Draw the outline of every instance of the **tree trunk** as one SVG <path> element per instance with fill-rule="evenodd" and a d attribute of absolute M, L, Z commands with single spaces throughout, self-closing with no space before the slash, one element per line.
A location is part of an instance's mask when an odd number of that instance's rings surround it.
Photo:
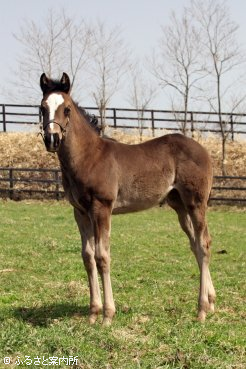
<path fill-rule="evenodd" d="M 226 136 L 222 137 L 222 163 L 221 161 L 222 175 L 226 176 L 224 175 L 228 174 L 226 172 Z"/>
<path fill-rule="evenodd" d="M 218 112 L 219 122 L 221 134 L 222 155 L 221 160 L 221 167 L 222 175 L 226 175 L 226 170 L 225 166 L 226 158 L 226 142 L 227 138 L 225 130 L 225 123 L 222 118 L 221 103 L 221 99 L 220 82 L 220 75 L 217 69 L 216 68 L 217 74 L 217 90 L 218 108 Z"/>
<path fill-rule="evenodd" d="M 185 107 L 184 114 L 184 120 L 182 130 L 184 135 L 186 136 L 187 132 L 187 115 L 188 107 L 189 91 L 188 85 L 189 81 L 188 76 L 187 77 L 187 81 L 185 93 L 184 100 L 184 109 Z"/>

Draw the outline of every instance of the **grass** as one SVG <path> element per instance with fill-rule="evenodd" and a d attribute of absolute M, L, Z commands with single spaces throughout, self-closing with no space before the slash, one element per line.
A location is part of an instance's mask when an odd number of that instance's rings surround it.
<path fill-rule="evenodd" d="M 89 294 L 86 275 L 80 256 L 80 237 L 73 219 L 71 206 L 64 202 L 0 202 L 1 231 L 0 276 L 0 368 L 45 368 L 49 367 L 64 368 L 121 369 L 146 368 L 198 368 L 233 368 L 238 369 L 246 367 L 246 314 L 245 303 L 246 297 L 245 274 L 246 267 L 245 232 L 246 214 L 234 209 L 211 209 L 208 216 L 213 240 L 213 252 L 211 271 L 217 292 L 216 314 L 208 316 L 206 323 L 202 325 L 195 321 L 199 277 L 194 258 L 188 247 L 188 242 L 179 227 L 174 213 L 167 209 L 155 209 L 141 213 L 113 217 L 111 246 L 112 254 L 112 280 L 117 312 L 113 325 L 108 328 L 101 327 L 100 322 L 90 327 L 87 321 Z M 54 357 L 78 357 L 77 365 L 34 365 L 34 357 Z M 4 364 L 3 357 L 10 357 L 11 364 Z M 217 253 L 224 249 L 227 253 Z M 18 359 L 24 363 L 17 365 Z"/>

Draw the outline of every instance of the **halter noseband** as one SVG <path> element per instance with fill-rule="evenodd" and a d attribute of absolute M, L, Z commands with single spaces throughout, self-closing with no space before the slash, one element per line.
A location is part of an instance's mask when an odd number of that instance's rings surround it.
<path fill-rule="evenodd" d="M 42 122 L 40 122 L 40 133 L 39 131 L 38 135 L 41 135 L 44 142 L 44 135 L 43 133 L 50 124 L 55 124 L 59 126 L 61 130 L 62 136 L 64 139 L 66 131 L 68 123 L 69 123 L 69 117 L 67 117 L 67 121 L 65 127 L 62 127 L 62 125 L 54 120 L 54 119 L 49 121 L 43 128 L 42 126 Z"/>
<path fill-rule="evenodd" d="M 63 135 L 66 131 L 67 126 L 69 122 L 69 119 L 68 119 L 64 129 L 62 126 L 62 125 L 54 120 L 51 120 L 44 126 L 43 131 L 45 131 L 47 127 L 51 124 L 55 124 L 59 126 L 61 130 L 61 131 Z"/>

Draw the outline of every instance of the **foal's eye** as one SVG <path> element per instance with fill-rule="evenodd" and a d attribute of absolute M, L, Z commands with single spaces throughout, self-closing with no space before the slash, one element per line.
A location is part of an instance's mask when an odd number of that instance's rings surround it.
<path fill-rule="evenodd" d="M 64 114 L 65 116 L 69 116 L 71 108 L 69 106 L 64 109 Z"/>

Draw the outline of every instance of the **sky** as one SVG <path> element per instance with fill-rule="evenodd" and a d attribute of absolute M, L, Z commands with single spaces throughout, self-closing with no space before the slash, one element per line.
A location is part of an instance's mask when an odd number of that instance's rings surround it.
<path fill-rule="evenodd" d="M 0 28 L 1 46 L 0 71 L 1 82 L 0 97 L 0 103 L 5 102 L 11 103 L 11 101 L 3 101 L 4 97 L 1 94 L 1 89 L 8 88 L 10 76 L 13 77 L 13 71 L 16 70 L 16 61 L 21 49 L 19 44 L 12 34 L 18 34 L 21 26 L 26 19 L 31 19 L 38 23 L 42 21 L 47 15 L 48 10 L 54 9 L 56 10 L 64 8 L 68 11 L 71 16 L 79 16 L 90 21 L 99 19 L 106 23 L 109 27 L 120 26 L 125 41 L 138 57 L 142 57 L 151 49 L 156 46 L 160 36 L 161 26 L 168 24 L 172 9 L 176 12 L 182 11 L 183 7 L 188 4 L 188 0 L 125 0 L 121 1 L 113 0 L 57 0 L 53 1 L 49 0 L 0 0 L 2 4 L 0 15 Z M 236 21 L 239 26 L 238 37 L 239 42 L 246 45 L 246 23 L 245 19 L 246 9 L 246 0 L 228 0 L 227 3 L 229 7 L 232 20 Z"/>

